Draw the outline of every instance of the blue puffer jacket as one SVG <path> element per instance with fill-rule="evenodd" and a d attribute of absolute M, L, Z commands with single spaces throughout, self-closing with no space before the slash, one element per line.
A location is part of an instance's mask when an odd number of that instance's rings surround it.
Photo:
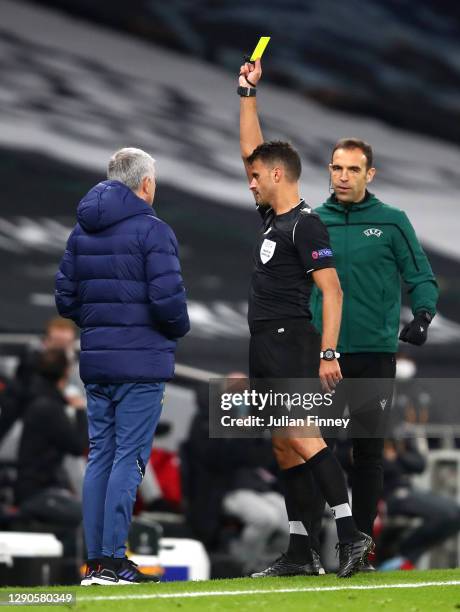
<path fill-rule="evenodd" d="M 151 382 L 170 379 L 174 374 L 174 362 L 176 339 L 185 335 L 190 327 L 175 235 L 168 225 L 156 217 L 153 209 L 121 182 L 108 180 L 97 184 L 80 202 L 77 214 L 78 222 L 69 237 L 66 250 L 56 277 L 56 304 L 60 315 L 73 319 L 81 329 L 80 376 L 85 383 Z"/>

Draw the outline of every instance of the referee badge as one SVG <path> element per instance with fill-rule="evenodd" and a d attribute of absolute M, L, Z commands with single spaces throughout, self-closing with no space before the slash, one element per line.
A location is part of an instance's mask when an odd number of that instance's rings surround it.
<path fill-rule="evenodd" d="M 261 246 L 260 253 L 260 257 L 263 264 L 266 264 L 272 257 L 275 251 L 276 246 L 276 242 L 265 238 Z"/>

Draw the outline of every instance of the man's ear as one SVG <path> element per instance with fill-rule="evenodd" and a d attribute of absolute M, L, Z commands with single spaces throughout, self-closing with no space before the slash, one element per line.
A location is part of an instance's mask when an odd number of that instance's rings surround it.
<path fill-rule="evenodd" d="M 373 179 L 376 173 L 376 169 L 375 168 L 371 168 L 367 171 L 366 176 L 366 182 L 368 183 L 372 182 Z"/>
<path fill-rule="evenodd" d="M 273 168 L 272 173 L 273 179 L 275 183 L 279 183 L 280 182 L 282 178 L 284 173 L 284 169 L 282 167 L 278 166 L 277 166 Z"/>
<path fill-rule="evenodd" d="M 145 176 L 142 182 L 142 189 L 145 195 L 146 193 L 146 196 L 149 192 L 149 187 L 151 179 L 151 178 Z"/>

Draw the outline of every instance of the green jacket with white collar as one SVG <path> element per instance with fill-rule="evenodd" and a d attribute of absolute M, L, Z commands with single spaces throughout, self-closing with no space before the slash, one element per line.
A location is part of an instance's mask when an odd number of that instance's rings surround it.
<path fill-rule="evenodd" d="M 340 204 L 333 196 L 315 210 L 328 228 L 333 253 L 344 296 L 341 329 L 337 350 L 342 353 L 373 352 L 396 352 L 398 348 L 398 337 L 401 303 L 401 277 L 407 285 L 413 313 L 426 310 L 434 316 L 439 292 L 431 267 L 408 218 L 404 212 L 381 202 L 370 192 L 362 202 L 349 205 Z M 316 286 L 312 294 L 311 305 L 314 323 L 320 331 L 322 324 L 322 296 Z"/>

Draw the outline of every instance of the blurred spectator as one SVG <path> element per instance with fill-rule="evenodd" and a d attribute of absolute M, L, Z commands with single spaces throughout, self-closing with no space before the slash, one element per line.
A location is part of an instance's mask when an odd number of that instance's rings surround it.
<path fill-rule="evenodd" d="M 41 352 L 46 349 L 61 349 L 65 351 L 70 365 L 67 394 L 73 396 L 78 395 L 84 398 L 84 387 L 79 375 L 78 357 L 76 351 L 77 329 L 75 324 L 71 320 L 60 317 L 54 317 L 47 323 L 41 345 L 38 349 L 32 349 L 24 356 L 19 365 L 16 373 L 16 377 L 26 388 L 35 374 L 37 361 Z"/>
<path fill-rule="evenodd" d="M 14 381 L 3 379 L 0 385 L 0 443 L 10 430 L 15 421 L 22 416 L 24 404 L 18 400 L 19 388 Z"/>
<path fill-rule="evenodd" d="M 395 391 L 392 414 L 392 424 L 393 438 L 413 438 L 418 450 L 422 453 L 427 453 L 429 449 L 441 447 L 440 440 L 436 438 L 427 439 L 421 432 L 419 426 L 423 427 L 430 424 L 430 413 L 434 408 L 432 395 L 423 383 L 423 380 L 417 377 L 418 368 L 414 359 L 404 353 L 397 355 L 396 368 L 396 378 Z"/>
<path fill-rule="evenodd" d="M 423 387 L 420 381 L 416 376 L 417 372 L 417 364 L 412 358 L 404 354 L 397 355 L 396 368 L 396 382 L 394 408 L 404 419 L 404 421 L 410 424 L 424 424 L 428 422 L 429 418 L 429 410 L 431 403 L 431 395 Z"/>
<path fill-rule="evenodd" d="M 184 492 L 186 497 L 188 519 L 196 535 L 211 549 L 223 544 L 219 539 L 226 530 L 222 528 L 226 520 L 237 520 L 242 526 L 239 534 L 228 542 L 228 551 L 241 565 L 243 572 L 255 571 L 263 565 L 271 547 L 277 550 L 288 542 L 288 522 L 283 496 L 276 489 L 275 469 L 270 439 L 209 439 L 208 388 L 206 384 L 198 394 L 199 410 L 192 424 L 189 437 L 182 455 Z M 246 375 L 235 372 L 227 377 L 235 379 L 231 390 L 235 391 L 235 385 Z"/>
<path fill-rule="evenodd" d="M 59 317 L 55 317 L 48 322 L 45 329 L 45 334 L 40 345 L 28 348 L 20 361 L 13 380 L 7 382 L 6 387 L 0 397 L 0 440 L 6 435 L 16 420 L 22 418 L 27 406 L 33 397 L 37 372 L 37 365 L 43 351 L 47 349 L 62 349 L 66 354 L 69 364 L 69 372 L 68 381 L 63 392 L 67 399 L 68 404 L 78 406 L 85 401 L 84 388 L 78 373 L 78 357 L 75 349 L 76 337 L 76 326 L 72 321 Z"/>
<path fill-rule="evenodd" d="M 84 402 L 73 402 L 76 409 L 75 420 L 70 419 L 66 412 L 67 400 L 63 394 L 69 379 L 71 364 L 64 349 L 48 348 L 41 353 L 37 362 L 37 374 L 31 394 L 31 400 L 24 417 L 24 426 L 20 443 L 18 463 L 18 480 L 16 486 L 16 500 L 23 514 L 27 517 L 34 518 L 42 521 L 77 526 L 81 520 L 81 505 L 74 495 L 68 480 L 62 467 L 63 460 L 66 454 L 80 456 L 84 454 L 88 446 L 86 414 Z"/>
<path fill-rule="evenodd" d="M 157 512 L 182 513 L 182 497 L 180 467 L 180 459 L 177 452 L 162 448 L 162 437 L 169 434 L 172 426 L 170 422 L 160 421 L 157 427 L 155 435 L 158 444 L 151 451 L 149 460 L 146 466 L 144 477 L 139 487 L 139 493 L 138 500 L 143 510 Z"/>
<path fill-rule="evenodd" d="M 424 553 L 432 547 L 439 544 L 456 534 L 460 529 L 460 506 L 450 498 L 428 491 L 415 488 L 411 483 L 411 475 L 423 472 L 426 466 L 425 456 L 417 449 L 416 440 L 407 439 L 400 441 L 386 440 L 384 451 L 384 497 L 387 508 L 387 514 L 388 518 L 397 517 L 418 518 L 422 520 L 421 525 L 414 528 L 405 533 L 399 545 L 399 555 L 386 560 L 379 568 L 385 570 L 391 570 L 412 567 Z"/>

